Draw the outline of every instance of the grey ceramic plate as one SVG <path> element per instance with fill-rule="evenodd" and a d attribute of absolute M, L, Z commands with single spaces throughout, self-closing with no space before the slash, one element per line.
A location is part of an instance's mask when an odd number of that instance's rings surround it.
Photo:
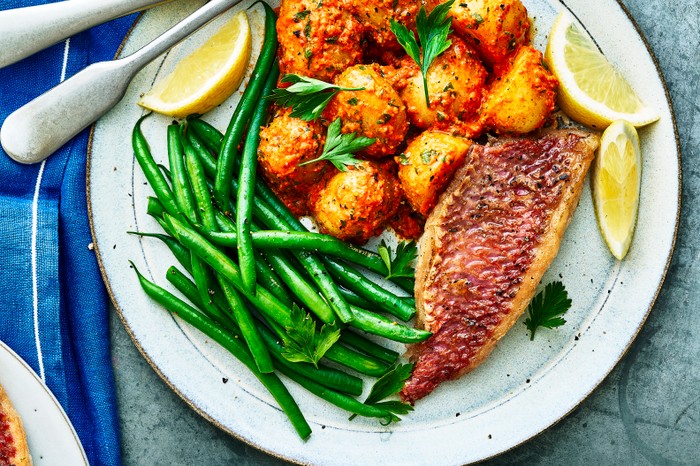
<path fill-rule="evenodd" d="M 59 403 L 48 388 L 26 362 L 4 343 L 0 341 L 0 381 L 13 405 L 19 414 L 22 421 L 33 462 L 37 466 L 65 466 L 88 465 L 88 461 L 79 439 L 69 419 Z"/>
<path fill-rule="evenodd" d="M 458 381 L 447 383 L 416 405 L 416 410 L 399 423 L 388 427 L 359 418 L 349 422 L 347 414 L 288 384 L 315 432 L 307 442 L 301 442 L 272 399 L 249 373 L 222 349 L 150 301 L 140 289 L 127 261 L 131 259 L 150 278 L 165 285 L 165 270 L 175 261 L 158 242 L 127 235 L 128 230 L 157 231 L 157 226 L 146 214 L 145 200 L 151 191 L 133 160 L 129 133 L 142 111 L 136 104 L 139 94 L 148 90 L 155 79 L 171 70 L 175 62 L 213 31 L 206 29 L 137 75 L 122 102 L 95 126 L 89 159 L 89 201 L 95 245 L 112 299 L 136 345 L 160 376 L 196 411 L 227 432 L 270 454 L 301 463 L 326 464 L 462 464 L 494 456 L 531 438 L 569 413 L 598 385 L 620 359 L 637 334 L 655 300 L 672 253 L 679 211 L 680 173 L 678 146 L 673 116 L 662 77 L 642 37 L 624 9 L 615 0 L 569 0 L 565 4 L 548 0 L 524 0 L 536 27 L 535 45 L 543 51 L 548 29 L 559 11 L 566 8 L 577 18 L 612 62 L 619 68 L 646 103 L 659 111 L 662 119 L 641 131 L 643 158 L 643 185 L 637 232 L 629 254 L 622 263 L 612 259 L 597 230 L 588 184 L 559 254 L 544 280 L 562 279 L 574 301 L 565 326 L 555 331 L 541 330 L 533 343 L 520 320 L 481 367 Z M 150 11 L 140 20 L 124 44 L 123 54 L 130 54 L 201 3 L 179 0 Z M 167 117 L 152 116 L 143 125 L 156 158 L 165 163 Z M 223 130 L 239 95 L 235 95 L 206 118 Z M 261 15 L 258 8 L 250 14 L 253 30 L 260 31 Z M 257 33 L 253 48 L 260 45 Z"/>

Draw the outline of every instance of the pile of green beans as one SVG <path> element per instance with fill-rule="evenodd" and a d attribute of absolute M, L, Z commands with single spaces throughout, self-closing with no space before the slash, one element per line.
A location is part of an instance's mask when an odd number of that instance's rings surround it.
<path fill-rule="evenodd" d="M 416 313 L 411 298 L 398 296 L 364 277 L 361 268 L 384 276 L 387 269 L 379 255 L 326 235 L 309 232 L 256 175 L 259 129 L 268 119 L 268 95 L 276 84 L 280 73 L 275 58 L 277 48 L 274 11 L 263 3 L 266 10 L 265 39 L 255 69 L 225 134 L 197 117 L 170 124 L 167 129 L 168 167 L 160 167 L 155 161 L 140 126 L 148 114 L 138 120 L 131 135 L 135 157 L 156 196 L 148 199 L 148 214 L 155 218 L 165 233 L 135 232 L 142 237 L 162 240 L 185 272 L 172 265 L 165 278 L 188 300 L 189 304 L 135 271 L 140 284 L 149 297 L 223 346 L 255 375 L 274 397 L 301 438 L 307 438 L 312 431 L 278 374 L 282 374 L 321 398 L 353 414 L 390 420 L 396 416 L 382 407 L 364 404 L 356 399 L 363 391 L 363 380 L 358 375 L 381 377 L 397 362 L 399 354 L 366 337 L 365 333 L 403 343 L 419 343 L 431 334 L 399 323 L 374 311 L 389 313 L 407 322 Z M 332 324 L 341 329 L 339 340 L 330 347 L 317 365 L 286 360 L 284 342 L 293 323 L 293 305 L 309 311 L 318 324 Z M 412 281 L 404 280 L 396 284 L 412 292 Z"/>

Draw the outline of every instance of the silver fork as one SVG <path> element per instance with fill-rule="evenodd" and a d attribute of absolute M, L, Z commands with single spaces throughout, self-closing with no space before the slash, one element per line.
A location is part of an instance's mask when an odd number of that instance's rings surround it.
<path fill-rule="evenodd" d="M 137 52 L 118 60 L 95 63 L 20 108 L 8 116 L 0 129 L 0 143 L 7 154 L 17 162 L 28 164 L 40 162 L 49 156 L 82 130 L 102 116 L 121 100 L 135 74 L 151 61 L 220 14 L 237 4 L 240 0 L 210 0 L 209 2 Z"/>

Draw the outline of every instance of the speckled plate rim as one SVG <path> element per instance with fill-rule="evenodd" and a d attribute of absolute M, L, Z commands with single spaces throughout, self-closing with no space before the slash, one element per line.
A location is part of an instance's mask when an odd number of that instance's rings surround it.
<path fill-rule="evenodd" d="M 660 291 L 670 263 L 675 245 L 680 217 L 681 199 L 681 161 L 680 146 L 675 116 L 667 87 L 658 63 L 648 43 L 642 34 L 638 26 L 625 6 L 617 0 L 617 4 L 634 28 L 642 41 L 655 67 L 662 86 L 672 123 L 678 174 L 677 207 L 670 249 L 667 256 L 661 278 L 642 319 L 634 330 L 633 337 L 627 342 L 618 356 L 611 364 L 579 399 L 566 410 L 559 413 L 537 432 L 526 435 L 519 439 L 515 439 L 508 445 L 498 451 L 493 451 L 488 454 L 469 459 L 477 461 L 492 457 L 517 446 L 528 440 L 565 417 L 581 403 L 602 381 L 627 351 L 651 311 Z M 143 349 L 142 345 L 130 327 L 112 289 L 102 258 L 100 246 L 93 222 L 93 217 L 90 188 L 90 178 L 93 149 L 93 139 L 95 128 L 93 127 L 91 133 L 88 154 L 88 206 L 94 242 L 100 267 L 111 298 L 128 332 L 139 350 L 147 361 L 165 382 L 172 389 L 193 409 L 217 426 L 243 441 L 274 456 L 290 461 L 301 463 L 308 463 L 304 459 L 288 455 L 283 452 L 252 441 L 239 433 L 228 428 L 216 419 L 209 415 L 207 410 L 191 399 L 161 371 L 153 356 Z M 127 35 L 122 46 L 126 43 L 130 35 Z M 137 27 L 136 23 L 130 34 Z"/>

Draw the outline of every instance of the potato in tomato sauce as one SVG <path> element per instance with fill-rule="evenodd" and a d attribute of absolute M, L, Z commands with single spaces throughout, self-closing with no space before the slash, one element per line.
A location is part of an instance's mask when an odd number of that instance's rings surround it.
<path fill-rule="evenodd" d="M 294 73 L 330 82 L 337 75 L 350 66 L 360 62 L 363 56 L 361 44 L 365 28 L 340 2 L 332 0 L 286 0 L 281 3 L 276 27 L 279 43 L 279 61 L 281 74 Z"/>
<path fill-rule="evenodd" d="M 312 191 L 309 202 L 309 207 L 322 232 L 358 244 L 363 244 L 383 230 L 387 222 L 397 211 L 401 198 L 401 191 L 397 180 L 389 171 L 383 170 L 378 163 L 363 160 L 360 164 L 326 177 L 323 182 Z"/>
<path fill-rule="evenodd" d="M 395 85 L 401 89 L 400 94 L 406 105 L 410 122 L 419 128 L 424 129 L 433 127 L 443 129 L 459 126 L 474 120 L 482 102 L 485 92 L 486 70 L 471 47 L 454 34 L 451 38 L 452 43 L 450 47 L 434 60 L 427 72 L 430 107 L 427 107 L 422 74 L 417 64 L 408 55 L 402 60 L 400 73 L 409 75 L 406 80 Z M 466 130 L 462 129 L 459 133 L 464 134 Z"/>
<path fill-rule="evenodd" d="M 313 185 L 320 181 L 324 173 L 330 166 L 329 162 L 324 161 L 301 165 L 314 159 L 321 155 L 325 139 L 325 128 L 317 121 L 308 122 L 290 116 L 291 111 L 287 109 L 279 109 L 269 125 L 260 130 L 260 142 L 257 153 L 258 162 L 261 174 L 271 187 L 294 212 L 298 214 L 306 212 L 305 202 L 308 191 Z"/>
<path fill-rule="evenodd" d="M 422 133 L 410 142 L 403 153 L 395 158 L 398 164 L 398 176 L 403 190 L 407 199 L 413 208 L 423 216 L 427 216 L 436 204 L 439 196 L 452 178 L 455 172 L 463 163 L 472 142 L 468 139 L 457 137 L 435 130 L 429 130 Z"/>
<path fill-rule="evenodd" d="M 338 118 L 342 120 L 341 132 L 345 134 L 350 133 L 376 139 L 374 143 L 362 152 L 368 157 L 379 158 L 394 155 L 396 149 L 404 140 L 408 127 L 406 108 L 403 101 L 397 92 L 382 74 L 381 66 L 375 65 L 356 65 L 348 68 L 335 79 L 335 84 L 347 88 L 365 88 L 358 91 L 341 91 L 333 98 L 324 112 L 323 117 L 330 123 Z"/>

